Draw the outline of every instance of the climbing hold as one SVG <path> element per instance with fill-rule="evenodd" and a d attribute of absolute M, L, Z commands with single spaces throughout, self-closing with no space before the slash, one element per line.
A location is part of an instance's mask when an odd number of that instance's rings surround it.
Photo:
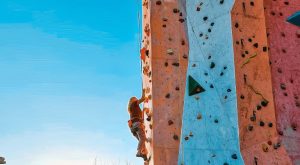
<path fill-rule="evenodd" d="M 202 115 L 200 114 L 198 114 L 197 117 L 198 120 L 201 120 L 202 119 Z"/>
<path fill-rule="evenodd" d="M 171 49 L 167 49 L 167 54 L 172 55 L 174 54 L 174 51 Z"/>
<path fill-rule="evenodd" d="M 261 103 L 262 106 L 265 107 L 268 105 L 268 101 L 267 100 L 263 100 Z"/>
<path fill-rule="evenodd" d="M 188 85 L 189 91 L 189 96 L 190 96 L 200 93 L 204 92 L 205 90 L 194 78 L 189 75 L 188 80 L 189 87 Z"/>
<path fill-rule="evenodd" d="M 156 5 L 161 5 L 161 1 L 159 0 L 157 2 L 156 0 Z"/>
<path fill-rule="evenodd" d="M 167 93 L 169 94 L 165 94 L 167 95 L 164 97 L 169 98 L 170 98 L 170 93 Z"/>
<path fill-rule="evenodd" d="M 238 158 L 236 154 L 232 154 L 234 155 L 231 155 L 232 160 L 233 159 L 237 159 Z"/>
<path fill-rule="evenodd" d="M 215 66 L 215 63 L 213 62 L 211 62 L 210 67 L 212 70 Z"/>
<path fill-rule="evenodd" d="M 262 121 L 259 122 L 261 123 L 259 123 L 261 127 L 262 127 L 266 124 Z"/>
<path fill-rule="evenodd" d="M 270 122 L 268 125 L 270 128 L 273 127 L 273 123 Z"/>
<path fill-rule="evenodd" d="M 252 131 L 254 127 L 251 125 L 249 125 L 248 128 L 249 131 Z"/>
<path fill-rule="evenodd" d="M 178 138 L 179 140 L 178 135 L 174 134 L 173 137 L 174 140 L 178 140 Z"/>
<path fill-rule="evenodd" d="M 294 122 L 291 126 L 294 131 L 297 131 L 297 124 L 295 123 Z"/>
<path fill-rule="evenodd" d="M 262 144 L 262 148 L 264 152 L 268 152 L 269 150 L 268 146 L 266 145 L 268 144 Z"/>
<path fill-rule="evenodd" d="M 180 11 L 178 9 L 174 8 L 173 11 L 173 13 L 178 13 Z"/>
<path fill-rule="evenodd" d="M 295 25 L 300 27 L 300 11 L 297 12 L 292 15 L 293 16 L 288 17 L 287 22 L 288 22 Z"/>
<path fill-rule="evenodd" d="M 187 141 L 188 139 L 189 141 L 189 137 L 187 135 L 184 139 Z"/>
<path fill-rule="evenodd" d="M 274 150 L 275 149 L 278 149 L 281 145 L 279 142 L 273 145 Z"/>
<path fill-rule="evenodd" d="M 179 63 L 178 62 L 174 62 L 173 64 L 172 62 L 172 65 L 178 67 L 179 65 Z"/>
<path fill-rule="evenodd" d="M 261 110 L 261 106 L 259 105 L 257 105 L 256 109 L 259 110 Z"/>
<path fill-rule="evenodd" d="M 282 83 L 281 82 L 280 86 L 282 90 L 286 90 L 286 85 Z"/>
<path fill-rule="evenodd" d="M 192 137 L 194 136 L 192 132 L 190 132 L 189 136 Z"/>
<path fill-rule="evenodd" d="M 171 120 L 169 120 L 168 123 L 169 126 L 175 123 Z"/>

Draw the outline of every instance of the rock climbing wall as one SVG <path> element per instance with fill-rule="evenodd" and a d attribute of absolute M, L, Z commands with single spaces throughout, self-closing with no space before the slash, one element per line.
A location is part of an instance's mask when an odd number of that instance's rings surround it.
<path fill-rule="evenodd" d="M 143 0 L 143 42 L 141 53 L 143 80 L 143 86 L 149 98 L 143 106 L 149 110 L 145 114 L 145 124 L 147 137 L 152 139 L 147 143 L 149 162 L 145 164 L 166 165 L 200 165 L 204 164 L 243 165 L 296 165 L 300 164 L 300 134 L 298 128 L 300 124 L 300 71 L 299 67 L 300 63 L 300 28 L 287 22 L 287 18 L 300 9 L 300 1 L 296 0 L 176 0 Z"/>
<path fill-rule="evenodd" d="M 189 46 L 189 62 L 188 67 L 186 89 L 184 101 L 184 109 L 180 151 L 178 165 L 203 165 L 207 164 L 242 165 L 243 161 L 240 153 L 238 131 L 238 122 L 234 68 L 234 60 L 232 43 L 231 16 L 230 12 L 234 2 L 233 0 L 188 0 L 186 3 Z M 196 82 L 199 87 L 194 90 L 193 87 L 197 87 Z"/>
<path fill-rule="evenodd" d="M 245 163 L 251 165 L 268 165 L 290 165 L 291 163 L 290 159 L 287 154 L 284 146 L 278 137 L 276 129 L 276 121 L 272 89 L 271 75 L 270 70 L 270 63 L 268 53 L 268 48 L 265 21 L 263 1 L 259 0 L 236 0 L 234 7 L 232 10 L 232 25 L 235 62 L 236 82 L 237 86 L 238 106 L 241 149 Z"/>
<path fill-rule="evenodd" d="M 149 154 L 150 160 L 149 164 L 162 165 L 166 165 L 177 164 L 179 146 L 181 129 L 181 122 L 183 106 L 183 101 L 185 85 L 185 79 L 187 66 L 188 50 L 188 42 L 186 34 L 185 7 L 183 0 L 143 0 L 144 19 L 144 50 L 146 55 L 141 57 L 146 59 L 143 65 L 143 70 L 144 74 L 143 79 L 146 88 L 148 86 L 151 96 L 150 105 L 144 105 L 150 108 L 151 119 L 146 124 L 147 137 L 152 137 L 152 143 L 147 145 L 151 153 Z"/>
<path fill-rule="evenodd" d="M 269 47 L 269 54 L 271 62 L 272 73 L 273 89 L 275 100 L 275 105 L 277 120 L 277 125 L 278 131 L 282 139 L 282 143 L 286 146 L 288 153 L 294 164 L 299 165 L 300 163 L 300 97 L 300 32 L 300 28 L 286 21 L 288 17 L 300 10 L 300 0 L 279 0 L 275 1 L 271 0 L 264 0 L 267 32 Z"/>
<path fill-rule="evenodd" d="M 148 96 L 148 98 L 145 102 L 143 107 L 148 109 L 148 113 L 144 113 L 144 118 L 146 137 L 149 139 L 146 144 L 146 147 L 148 151 L 148 158 L 150 158 L 150 160 L 149 164 L 153 164 L 153 162 L 151 158 L 153 153 L 152 146 L 152 141 L 151 141 L 153 133 L 152 129 L 153 125 L 152 114 L 153 107 L 152 96 L 152 69 L 151 62 L 152 64 L 151 55 L 151 48 L 150 21 L 150 12 L 149 5 L 147 1 L 142 1 L 142 13 L 143 26 L 142 30 L 143 30 L 142 48 L 140 52 L 142 64 L 142 71 L 143 85 L 143 89 L 145 89 L 146 96 Z"/>

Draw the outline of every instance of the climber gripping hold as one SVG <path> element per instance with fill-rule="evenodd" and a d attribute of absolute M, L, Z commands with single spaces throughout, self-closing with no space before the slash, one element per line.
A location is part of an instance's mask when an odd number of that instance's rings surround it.
<path fill-rule="evenodd" d="M 139 104 L 143 103 L 143 102 L 148 99 L 145 96 L 145 90 L 143 90 L 142 95 L 143 96 L 139 99 L 138 99 L 135 97 L 131 97 L 129 101 L 128 107 L 128 111 L 130 116 L 130 120 L 128 122 L 129 127 L 132 133 L 137 139 L 139 141 L 137 151 L 136 157 L 142 157 L 146 162 L 147 158 L 147 155 L 148 153 L 145 145 L 146 139 L 144 121 L 144 112 L 140 109 Z"/>

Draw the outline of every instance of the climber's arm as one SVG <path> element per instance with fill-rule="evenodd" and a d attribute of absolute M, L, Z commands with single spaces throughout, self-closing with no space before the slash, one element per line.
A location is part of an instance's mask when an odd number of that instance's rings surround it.
<path fill-rule="evenodd" d="M 145 93 L 145 89 L 143 89 L 142 93 L 142 97 L 138 100 L 138 104 L 140 104 L 146 100 Z"/>

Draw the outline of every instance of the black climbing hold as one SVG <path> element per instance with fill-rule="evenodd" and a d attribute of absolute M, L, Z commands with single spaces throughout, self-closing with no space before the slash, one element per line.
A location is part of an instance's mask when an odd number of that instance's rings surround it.
<path fill-rule="evenodd" d="M 184 139 L 187 141 L 188 139 L 189 141 L 189 137 L 187 135 Z"/>
<path fill-rule="evenodd" d="M 227 89 L 227 92 L 231 92 L 231 89 Z"/>
<path fill-rule="evenodd" d="M 237 159 L 238 158 L 236 154 L 232 154 L 234 155 L 231 155 L 232 160 L 233 159 Z"/>
<path fill-rule="evenodd" d="M 262 121 L 259 122 L 261 123 L 259 123 L 261 127 L 262 127 L 266 124 Z"/>
<path fill-rule="evenodd" d="M 237 23 L 235 23 L 235 27 L 238 28 L 239 26 L 239 24 Z"/>
<path fill-rule="evenodd" d="M 215 66 L 215 63 L 213 62 L 211 62 L 210 67 L 212 70 Z"/>
<path fill-rule="evenodd" d="M 171 120 L 169 120 L 168 123 L 168 125 L 171 125 L 175 123 Z"/>
<path fill-rule="evenodd" d="M 266 52 L 267 51 L 267 47 L 263 47 L 263 51 Z"/>
<path fill-rule="evenodd" d="M 230 165 L 228 163 L 224 163 L 223 165 Z"/>
<path fill-rule="evenodd" d="M 178 140 L 178 138 L 179 140 L 178 135 L 173 135 L 173 139 L 176 140 Z"/>
<path fill-rule="evenodd" d="M 209 25 L 214 26 L 214 22 L 213 22 Z"/>
<path fill-rule="evenodd" d="M 214 122 L 217 123 L 219 122 L 218 119 L 215 119 Z"/>
<path fill-rule="evenodd" d="M 243 99 L 245 98 L 244 95 L 241 95 L 240 98 Z"/>
<path fill-rule="evenodd" d="M 258 48 L 258 43 L 254 43 L 253 46 L 256 48 Z"/>
<path fill-rule="evenodd" d="M 178 87 L 176 87 L 175 90 L 179 91 L 181 89 Z"/>
<path fill-rule="evenodd" d="M 151 116 L 148 116 L 146 120 L 150 122 L 151 120 Z"/>
<path fill-rule="evenodd" d="M 250 38 L 247 40 L 250 42 L 252 42 L 252 39 Z"/>
<path fill-rule="evenodd" d="M 294 122 L 291 126 L 291 128 L 295 131 L 297 131 L 297 124 L 295 123 Z"/>
<path fill-rule="evenodd" d="M 288 17 L 287 22 L 288 22 L 295 25 L 300 27 L 300 11 L 297 12 L 292 15 L 293 16 Z"/>
<path fill-rule="evenodd" d="M 282 83 L 281 82 L 280 86 L 282 90 L 286 90 L 286 85 Z"/>
<path fill-rule="evenodd" d="M 204 73 L 205 76 L 208 76 L 208 73 Z"/>
<path fill-rule="evenodd" d="M 229 97 L 226 95 L 225 94 L 224 99 L 227 99 Z"/>
<path fill-rule="evenodd" d="M 206 16 L 202 18 L 204 19 L 203 20 L 205 21 L 209 18 Z"/>
<path fill-rule="evenodd" d="M 220 4 L 223 4 L 224 2 L 224 0 L 220 0 Z M 225 164 L 224 163 L 224 165 L 225 165 Z"/>
<path fill-rule="evenodd" d="M 173 13 L 178 13 L 180 11 L 178 9 L 174 8 L 173 11 Z"/>
<path fill-rule="evenodd" d="M 222 72 L 221 71 L 220 76 L 223 76 L 225 74 Z"/>
<path fill-rule="evenodd" d="M 161 1 L 159 0 L 157 2 L 156 0 L 156 5 L 161 5 Z"/>
<path fill-rule="evenodd" d="M 210 88 L 214 88 L 214 87 L 211 83 Z"/>
<path fill-rule="evenodd" d="M 201 9 L 199 6 L 195 9 L 198 11 L 202 10 Z"/>
<path fill-rule="evenodd" d="M 200 93 L 204 92 L 205 90 L 193 77 L 189 75 L 188 79 L 189 87 L 188 86 L 189 90 L 189 96 L 190 96 Z"/>
<path fill-rule="evenodd" d="M 203 35 L 203 33 L 200 33 L 199 36 L 202 37 Z"/>
<path fill-rule="evenodd" d="M 273 123 L 270 122 L 268 125 L 270 128 L 273 127 Z"/>
<path fill-rule="evenodd" d="M 168 62 L 165 62 L 165 67 L 167 67 L 168 66 Z"/>
<path fill-rule="evenodd" d="M 181 19 L 180 17 L 179 22 L 183 23 L 185 21 L 182 17 Z"/>
<path fill-rule="evenodd" d="M 261 106 L 259 105 L 257 105 L 256 109 L 259 110 L 261 110 Z"/>
<path fill-rule="evenodd" d="M 211 32 L 211 29 L 209 27 L 208 32 Z"/>
<path fill-rule="evenodd" d="M 248 128 L 249 131 L 252 131 L 254 127 L 251 125 L 249 125 Z"/>
<path fill-rule="evenodd" d="M 176 63 L 172 63 L 172 65 L 178 67 L 179 65 L 179 63 L 175 62 Z"/>
<path fill-rule="evenodd" d="M 164 97 L 169 98 L 170 98 L 170 94 L 169 93 Z"/>
<path fill-rule="evenodd" d="M 254 6 L 254 2 L 252 0 L 250 3 L 251 6 Z"/>
<path fill-rule="evenodd" d="M 267 100 L 263 100 L 261 103 L 262 106 L 265 107 L 268 105 L 268 101 Z"/>

